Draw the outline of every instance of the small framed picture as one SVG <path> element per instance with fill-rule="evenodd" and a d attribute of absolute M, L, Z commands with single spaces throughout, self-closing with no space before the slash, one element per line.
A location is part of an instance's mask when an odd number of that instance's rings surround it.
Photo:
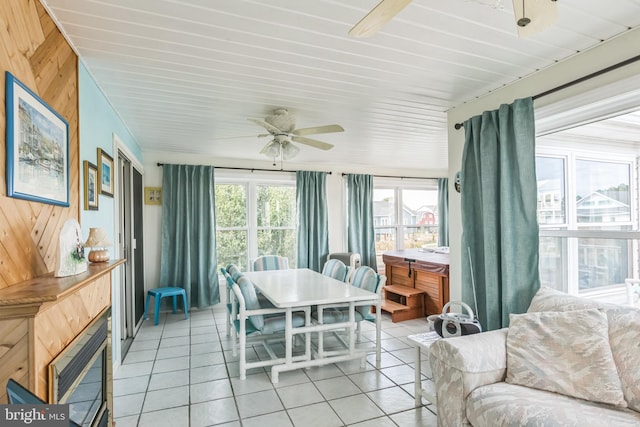
<path fill-rule="evenodd" d="M 145 204 L 150 205 L 162 205 L 162 187 L 145 187 Z"/>
<path fill-rule="evenodd" d="M 92 163 L 86 160 L 83 162 L 84 180 L 84 210 L 98 210 L 98 187 L 99 183 L 98 176 L 98 168 Z"/>
<path fill-rule="evenodd" d="M 108 196 L 113 197 L 114 193 L 114 185 L 113 178 L 114 162 L 112 157 L 100 148 L 98 148 L 98 173 L 99 193 Z"/>

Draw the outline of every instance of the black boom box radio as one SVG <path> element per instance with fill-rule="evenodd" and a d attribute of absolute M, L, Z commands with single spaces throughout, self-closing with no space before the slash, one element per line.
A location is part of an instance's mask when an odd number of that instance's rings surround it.
<path fill-rule="evenodd" d="M 454 301 L 446 304 L 443 308 L 443 312 L 434 319 L 434 329 L 440 336 L 444 338 L 467 335 L 478 333 L 482 331 L 481 325 L 475 317 L 473 312 L 469 306 L 463 302 L 459 301 Z M 455 304 L 459 305 L 466 310 L 467 314 L 447 312 L 447 310 L 451 304 Z"/>
<path fill-rule="evenodd" d="M 476 318 L 473 311 L 468 305 L 461 301 L 453 301 L 447 303 L 443 308 L 442 314 L 433 316 L 433 323 L 435 331 L 444 338 L 474 334 L 482 332 L 481 326 L 479 322 Z M 477 313 L 477 302 L 475 284 L 470 248 L 468 247 L 468 253 L 474 298 Z M 465 309 L 466 314 L 460 313 L 446 312 L 451 304 L 456 304 Z"/>

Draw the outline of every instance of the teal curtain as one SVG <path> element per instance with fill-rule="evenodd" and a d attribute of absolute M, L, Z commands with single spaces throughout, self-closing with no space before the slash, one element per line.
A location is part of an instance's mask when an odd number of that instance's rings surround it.
<path fill-rule="evenodd" d="M 449 223 L 448 216 L 449 199 L 448 178 L 439 178 L 438 181 L 438 246 L 449 246 Z"/>
<path fill-rule="evenodd" d="M 368 266 L 377 271 L 377 264 L 375 248 L 374 216 L 373 213 L 373 177 L 370 175 L 354 174 L 347 174 L 347 194 L 348 204 L 347 208 L 348 224 L 348 251 L 361 254 L 361 265 Z"/>
<path fill-rule="evenodd" d="M 218 283 L 215 228 L 214 170 L 213 166 L 178 165 L 164 164 L 162 187 L 163 192 L 162 209 L 161 238 L 160 287 L 177 286 L 185 289 L 191 307 L 206 307 L 220 302 Z"/>
<path fill-rule="evenodd" d="M 539 287 L 538 259 L 537 188 L 535 170 L 535 136 L 533 102 L 531 98 L 516 100 L 512 105 L 501 105 L 498 110 L 485 112 L 464 122 L 465 140 L 461 171 L 462 247 L 462 295 L 465 302 L 473 304 L 473 282 L 477 292 L 478 318 L 486 331 L 508 326 L 510 313 L 522 313 L 526 311 L 535 292 Z"/>
<path fill-rule="evenodd" d="M 296 176 L 296 199 L 298 220 L 297 231 L 297 267 L 302 268 L 307 268 L 320 272 L 328 254 L 328 214 L 326 198 L 326 172 L 297 171 Z"/>

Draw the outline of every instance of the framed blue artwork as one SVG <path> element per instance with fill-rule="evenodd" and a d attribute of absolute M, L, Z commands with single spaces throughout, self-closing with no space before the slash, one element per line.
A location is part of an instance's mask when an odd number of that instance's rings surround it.
<path fill-rule="evenodd" d="M 113 197 L 114 193 L 114 184 L 113 177 L 114 161 L 112 157 L 100 148 L 98 148 L 98 171 L 100 194 L 106 195 L 112 197 Z"/>
<path fill-rule="evenodd" d="M 98 169 L 95 164 L 94 164 L 86 160 L 83 163 L 84 189 L 84 210 L 99 210 L 99 202 L 98 198 L 99 192 L 99 176 Z"/>
<path fill-rule="evenodd" d="M 67 121 L 8 71 L 4 74 L 6 78 L 6 166 L 7 196 L 16 198 L 69 207 L 69 134 Z"/>

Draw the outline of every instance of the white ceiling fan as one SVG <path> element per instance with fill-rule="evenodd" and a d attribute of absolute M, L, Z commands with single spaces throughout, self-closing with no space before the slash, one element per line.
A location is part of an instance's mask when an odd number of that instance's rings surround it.
<path fill-rule="evenodd" d="M 295 129 L 295 116 L 289 114 L 288 110 L 284 108 L 279 108 L 274 110 L 273 114 L 267 116 L 263 119 L 251 118 L 247 119 L 261 126 L 269 132 L 268 134 L 259 134 L 258 137 L 265 137 L 270 135 L 274 138 L 263 147 L 260 153 L 266 155 L 271 158 L 275 159 L 281 156 L 285 160 L 292 158 L 299 152 L 299 148 L 292 143 L 292 141 L 319 149 L 326 150 L 333 148 L 331 144 L 304 136 L 309 135 L 326 133 L 343 132 L 342 126 L 336 124 L 306 128 Z"/>
<path fill-rule="evenodd" d="M 512 0 L 515 18 L 519 37 L 526 37 L 542 30 L 552 25 L 557 18 L 557 0 Z M 381 0 L 374 8 L 353 27 L 349 31 L 349 36 L 360 38 L 365 38 L 373 36 L 388 22 L 396 15 L 404 9 L 413 0 Z M 491 0 L 492 6 L 496 8 L 501 7 L 503 0 Z M 480 3 L 487 4 L 487 0 L 472 0 Z"/>

